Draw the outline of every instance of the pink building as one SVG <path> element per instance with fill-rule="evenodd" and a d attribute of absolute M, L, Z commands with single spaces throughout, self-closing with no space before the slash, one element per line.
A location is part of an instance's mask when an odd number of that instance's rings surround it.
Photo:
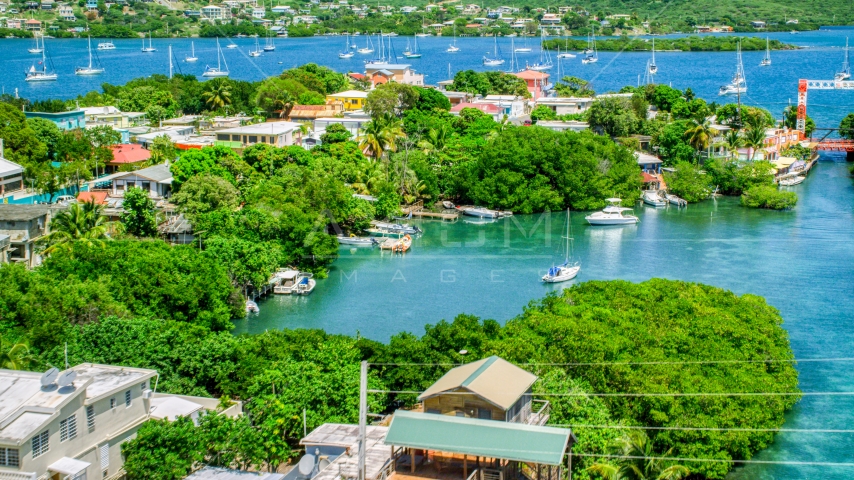
<path fill-rule="evenodd" d="M 514 75 L 522 79 L 527 83 L 527 88 L 534 100 L 544 96 L 545 87 L 549 84 L 548 80 L 550 76 L 546 73 L 533 70 L 527 69 Z"/>

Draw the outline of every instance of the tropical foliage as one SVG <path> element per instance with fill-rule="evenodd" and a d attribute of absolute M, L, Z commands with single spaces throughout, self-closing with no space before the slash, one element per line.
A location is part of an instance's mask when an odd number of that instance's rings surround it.
<path fill-rule="evenodd" d="M 89 246 L 101 246 L 108 233 L 109 224 L 103 214 L 104 206 L 97 204 L 92 200 L 84 203 L 74 203 L 66 210 L 60 211 L 52 218 L 50 226 L 50 234 L 44 237 L 43 243 L 46 247 L 44 253 L 48 255 L 61 249 L 69 252 L 75 242 L 82 242 Z"/>

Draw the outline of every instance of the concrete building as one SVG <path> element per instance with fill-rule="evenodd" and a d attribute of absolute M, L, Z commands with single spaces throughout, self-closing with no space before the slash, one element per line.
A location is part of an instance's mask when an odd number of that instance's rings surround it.
<path fill-rule="evenodd" d="M 587 122 L 575 121 L 550 121 L 540 120 L 535 125 L 558 132 L 570 131 L 579 132 L 589 129 L 589 125 Z"/>
<path fill-rule="evenodd" d="M 71 22 L 72 21 L 76 21 L 76 18 L 74 14 L 71 6 L 67 5 L 61 5 L 58 9 L 58 15 L 62 20 Z"/>
<path fill-rule="evenodd" d="M 548 107 L 558 115 L 574 114 L 586 112 L 595 100 L 591 97 L 542 97 L 537 100 L 536 105 L 539 106 L 543 105 Z"/>
<path fill-rule="evenodd" d="M 461 102 L 451 108 L 450 113 L 458 116 L 465 109 L 475 109 L 492 117 L 497 122 L 501 121 L 503 115 L 501 110 L 497 105 L 485 103 L 477 103 Z"/>
<path fill-rule="evenodd" d="M 530 92 L 533 99 L 536 100 L 544 96 L 545 90 L 549 83 L 549 79 L 550 75 L 548 73 L 527 69 L 514 75 L 519 78 L 522 79 L 526 82 L 528 91 Z"/>
<path fill-rule="evenodd" d="M 279 147 L 283 147 L 301 144 L 301 138 L 300 125 L 294 122 L 276 121 L 220 130 L 216 131 L 216 144 L 236 148 L 244 148 L 259 143 L 264 143 Z"/>
<path fill-rule="evenodd" d="M 0 138 L 0 203 L 4 202 L 5 196 L 23 190 L 23 176 L 24 168 L 20 165 L 4 158 L 3 145 L 3 140 Z"/>
<path fill-rule="evenodd" d="M 150 151 L 137 144 L 121 144 L 111 146 L 113 157 L 106 165 L 107 172 L 117 172 L 123 166 L 143 163 L 150 159 L 151 155 Z"/>
<path fill-rule="evenodd" d="M 220 21 L 224 20 L 230 17 L 227 10 L 221 7 L 214 5 L 208 5 L 201 8 L 200 13 L 200 17 L 202 20 L 215 21 L 219 20 Z"/>
<path fill-rule="evenodd" d="M 355 90 L 348 90 L 348 91 L 327 95 L 326 98 L 327 103 L 340 102 L 342 103 L 344 110 L 350 111 L 355 110 L 363 110 L 368 93 L 366 92 Z"/>
<path fill-rule="evenodd" d="M 0 234 L 0 264 L 7 263 L 9 262 L 9 257 L 11 244 L 10 237 L 4 234 Z"/>
<path fill-rule="evenodd" d="M 320 135 L 326 132 L 327 127 L 332 124 L 338 124 L 343 125 L 352 136 L 352 139 L 355 139 L 361 135 L 365 125 L 371 121 L 371 117 L 364 115 L 345 115 L 344 117 L 336 118 L 319 118 L 314 121 L 314 134 L 318 139 Z"/>
<path fill-rule="evenodd" d="M 379 63 L 366 65 L 365 70 L 366 76 L 370 78 L 373 86 L 391 81 L 417 86 L 424 86 L 424 75 L 415 73 L 410 64 L 400 64 Z"/>
<path fill-rule="evenodd" d="M 53 207 L 45 205 L 26 205 L 0 204 L 0 235 L 7 235 L 10 241 L 9 250 L 9 261 L 25 263 L 29 267 L 37 266 L 41 262 L 41 258 L 36 252 L 36 245 L 39 240 L 49 233 L 49 224 L 53 214 L 60 207 Z"/>
<path fill-rule="evenodd" d="M 171 193 L 172 175 L 167 164 L 160 164 L 130 172 L 119 172 L 89 181 L 89 191 L 107 190 L 110 197 L 123 198 L 124 194 L 129 188 L 138 187 L 148 191 L 151 198 L 156 200 L 167 198 Z"/>
<path fill-rule="evenodd" d="M 172 418 L 185 415 L 189 416 L 208 406 L 192 401 L 195 397 L 178 397 L 153 394 L 152 384 L 158 373 L 154 370 L 94 364 L 81 364 L 57 376 L 32 372 L 0 370 L 0 454 L 0 478 L 13 480 L 60 479 L 115 479 L 123 477 L 121 444 L 133 438 L 140 426 L 158 411 L 161 418 Z M 214 399 L 197 399 L 208 404 L 218 402 Z M 238 408 L 224 414 L 235 415 L 241 413 Z M 171 408 L 171 417 L 161 415 Z"/>
<path fill-rule="evenodd" d="M 85 112 L 81 109 L 71 111 L 54 113 L 44 112 L 36 112 L 24 111 L 26 118 L 42 118 L 50 121 L 57 125 L 62 130 L 69 130 L 86 127 L 86 121 Z"/>

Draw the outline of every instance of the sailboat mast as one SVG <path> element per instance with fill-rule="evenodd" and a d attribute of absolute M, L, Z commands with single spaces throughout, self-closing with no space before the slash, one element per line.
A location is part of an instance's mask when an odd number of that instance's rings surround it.
<path fill-rule="evenodd" d="M 168 47 L 169 63 L 169 79 L 173 79 L 173 67 L 172 52 L 171 43 Z"/>
<path fill-rule="evenodd" d="M 88 47 L 89 65 L 89 69 L 92 69 L 92 59 L 91 40 L 91 35 L 88 39 Z"/>

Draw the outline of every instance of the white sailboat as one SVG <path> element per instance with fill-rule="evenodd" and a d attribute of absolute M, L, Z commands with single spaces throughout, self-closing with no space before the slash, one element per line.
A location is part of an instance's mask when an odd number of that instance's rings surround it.
<path fill-rule="evenodd" d="M 766 50 L 765 55 L 763 59 L 760 63 L 760 66 L 770 66 L 771 64 L 770 49 L 769 44 L 769 40 L 766 36 Z"/>
<path fill-rule="evenodd" d="M 520 53 L 528 53 L 532 52 L 532 48 L 528 47 L 527 44 L 527 37 L 525 37 L 524 43 L 522 47 L 515 48 L 513 52 Z"/>
<path fill-rule="evenodd" d="M 76 75 L 96 75 L 100 74 L 104 72 L 104 68 L 100 66 L 100 61 L 97 67 L 93 66 L 93 58 L 91 46 L 91 37 L 89 37 L 88 42 L 88 49 L 89 63 L 87 67 L 78 67 L 74 70 Z"/>
<path fill-rule="evenodd" d="M 582 59 L 582 63 L 585 64 L 594 63 L 598 62 L 598 53 L 596 49 L 595 40 L 595 25 L 591 34 L 589 48 L 584 52 L 588 55 Z"/>
<path fill-rule="evenodd" d="M 542 281 L 548 283 L 557 283 L 571 280 L 577 276 L 581 267 L 579 261 L 572 261 L 572 254 L 571 221 L 570 210 L 567 208 L 567 217 L 566 221 L 567 225 L 566 238 L 566 252 L 565 261 L 561 264 L 550 268 L 546 275 L 542 276 Z"/>
<path fill-rule="evenodd" d="M 585 55 L 589 55 L 593 53 L 592 41 L 591 36 L 592 35 L 588 34 L 588 44 L 587 46 L 581 53 Z"/>
<path fill-rule="evenodd" d="M 366 38 L 366 46 L 363 48 L 356 50 L 360 54 L 369 54 L 374 53 L 374 50 L 370 35 L 369 34 Z"/>
<path fill-rule="evenodd" d="M 217 46 L 217 67 L 206 67 L 205 72 L 201 75 L 204 77 L 227 77 L 229 74 L 228 67 L 224 55 L 223 55 L 217 38 L 216 42 Z M 223 63 L 225 66 L 223 70 Z"/>
<path fill-rule="evenodd" d="M 540 58 L 538 62 L 528 67 L 530 69 L 536 71 L 544 71 L 552 69 L 553 65 L 549 51 L 545 48 L 544 43 L 545 39 L 544 34 L 541 38 L 541 43 L 540 50 L 541 48 Z"/>
<path fill-rule="evenodd" d="M 747 92 L 747 87 L 744 73 L 740 43 L 737 43 L 737 70 L 735 75 L 730 83 L 720 87 L 719 95 L 743 94 Z"/>
<path fill-rule="evenodd" d="M 460 51 L 460 50 L 456 45 L 456 27 L 454 24 L 453 31 L 453 40 L 452 44 L 448 47 L 446 51 L 450 53 L 454 53 Z"/>
<path fill-rule="evenodd" d="M 97 50 L 115 50 L 116 48 L 115 44 L 111 41 L 107 42 L 102 42 L 98 43 L 97 48 Z"/>
<path fill-rule="evenodd" d="M 151 32 L 149 32 L 149 45 L 147 48 L 145 45 L 144 38 L 143 36 L 142 43 L 143 45 L 141 51 L 147 53 L 155 52 L 156 48 L 153 47 L 152 43 Z"/>
<path fill-rule="evenodd" d="M 36 65 L 32 65 L 30 69 L 26 73 L 25 80 L 28 82 L 57 81 L 57 74 L 51 71 L 49 72 L 47 68 L 47 60 L 45 52 L 43 48 L 42 55 L 42 61 L 37 63 L 41 66 L 41 70 L 36 70 Z"/>
<path fill-rule="evenodd" d="M 654 75 L 656 74 L 658 70 L 657 66 L 655 62 L 655 39 L 653 39 L 652 42 L 652 57 L 648 65 L 648 71 L 650 75 Z"/>
<path fill-rule="evenodd" d="M 193 63 L 191 62 L 195 62 L 199 59 L 195 56 L 194 49 L 194 42 L 191 42 L 191 55 L 187 57 L 185 57 L 185 61 L 188 62 Z"/>
<path fill-rule="evenodd" d="M 843 81 L 851 79 L 849 60 L 849 54 L 848 39 L 846 36 L 846 42 L 844 58 L 842 70 L 836 73 L 834 79 L 837 81 Z"/>
<path fill-rule="evenodd" d="M 262 52 L 262 50 L 259 44 L 258 37 L 256 37 L 255 40 L 255 49 L 250 51 L 249 54 L 250 57 L 257 57 L 261 56 Z"/>
<path fill-rule="evenodd" d="M 494 47 L 493 56 L 491 57 L 484 56 L 482 61 L 484 66 L 495 66 L 504 65 L 505 61 L 500 55 L 500 51 L 497 44 L 497 36 L 494 36 Z"/>
<path fill-rule="evenodd" d="M 347 59 L 352 58 L 355 54 L 354 52 L 350 51 L 349 52 L 350 46 L 350 40 L 349 35 L 347 35 L 345 43 L 345 49 L 338 54 L 339 59 Z"/>
<path fill-rule="evenodd" d="M 38 54 L 43 53 L 44 49 L 44 37 L 40 35 L 34 35 L 35 44 L 33 48 L 29 48 L 27 52 L 34 54 Z M 41 37 L 41 44 L 40 46 L 39 39 Z"/>
<path fill-rule="evenodd" d="M 229 49 L 234 49 L 238 47 L 233 41 L 229 40 L 229 44 L 225 47 Z M 257 35 L 258 34 L 254 35 L 257 39 Z M 239 34 L 238 36 L 240 36 Z"/>
<path fill-rule="evenodd" d="M 559 52 L 557 56 L 558 59 L 567 59 L 576 58 L 576 55 L 573 54 L 569 52 L 568 43 L 568 36 L 565 42 L 565 51 L 562 53 Z"/>
<path fill-rule="evenodd" d="M 274 51 L 277 48 L 275 47 L 273 38 L 270 36 L 270 32 L 268 29 L 267 34 L 266 43 L 264 47 L 263 46 L 263 51 L 268 52 Z"/>
<path fill-rule="evenodd" d="M 421 58 L 422 55 L 418 48 L 417 35 L 413 42 L 413 47 L 410 51 L 407 47 L 408 52 L 403 52 L 404 57 L 410 59 Z"/>

